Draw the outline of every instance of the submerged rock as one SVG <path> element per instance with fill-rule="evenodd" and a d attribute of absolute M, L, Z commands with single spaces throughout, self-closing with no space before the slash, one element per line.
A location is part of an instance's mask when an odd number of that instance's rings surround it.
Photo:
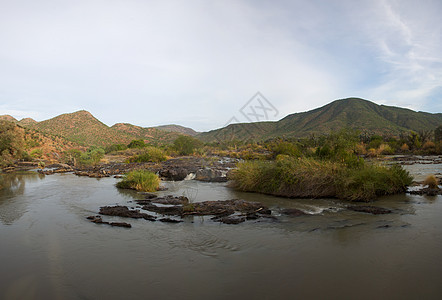
<path fill-rule="evenodd" d="M 105 224 L 116 227 L 121 227 L 130 228 L 132 227 L 131 224 L 123 222 L 107 222 L 102 220 L 101 216 L 90 216 L 86 218 L 94 223 L 99 224 Z"/>
<path fill-rule="evenodd" d="M 348 206 L 347 209 L 350 210 L 358 212 L 369 213 L 376 215 L 381 214 L 387 214 L 392 213 L 392 211 L 388 209 L 380 207 L 372 206 L 364 206 L 360 205 L 362 206 Z"/>
<path fill-rule="evenodd" d="M 302 216 L 307 214 L 301 210 L 294 208 L 286 208 L 288 209 L 283 209 L 281 212 L 282 214 L 294 217 Z"/>
<path fill-rule="evenodd" d="M 226 224 L 238 224 L 244 222 L 245 222 L 246 218 L 245 217 L 237 216 L 228 216 L 226 217 L 213 217 L 212 220 L 220 222 Z"/>
<path fill-rule="evenodd" d="M 159 219 L 160 222 L 173 223 L 179 223 L 183 222 L 182 220 L 178 220 L 169 218 L 163 218 Z"/>
<path fill-rule="evenodd" d="M 238 224 L 250 220 L 255 220 L 263 218 L 274 218 L 271 214 L 271 210 L 259 203 L 246 201 L 237 199 L 220 201 L 207 201 L 195 203 L 189 203 L 189 198 L 182 196 L 176 197 L 172 196 L 158 197 L 154 194 L 149 193 L 144 195 L 149 199 L 139 200 L 134 200 L 137 204 L 142 205 L 142 209 L 162 215 L 179 217 L 183 218 L 187 216 L 214 216 L 211 220 L 227 224 Z M 151 221 L 156 221 L 156 217 L 152 215 L 135 210 L 130 210 L 127 206 L 105 206 L 100 208 L 99 214 L 103 215 L 134 218 L 138 219 L 141 218 Z M 102 221 L 101 216 L 92 216 L 87 218 L 96 223 L 113 225 L 111 223 Z M 161 218 L 157 221 L 172 223 L 178 223 L 183 221 L 171 218 Z M 120 226 L 125 227 L 124 223 L 117 223 L 116 221 L 114 226 Z"/>
<path fill-rule="evenodd" d="M 246 220 L 255 220 L 263 217 L 267 217 L 271 215 L 271 210 L 257 202 L 250 202 L 238 199 L 219 201 L 207 201 L 194 203 L 190 203 L 187 197 L 180 196 L 180 197 L 167 196 L 165 197 L 159 197 L 142 200 L 135 200 L 138 204 L 143 205 L 142 209 L 163 215 L 183 217 L 190 216 L 214 216 L 213 220 L 228 224 L 237 224 L 245 221 Z M 240 215 L 231 216 L 236 213 Z"/>
<path fill-rule="evenodd" d="M 102 215 L 117 216 L 122 217 L 135 218 L 137 219 L 142 218 L 146 220 L 153 221 L 155 221 L 156 217 L 148 214 L 146 213 L 142 213 L 138 210 L 129 210 L 128 207 L 124 206 L 104 206 L 106 207 L 101 207 L 99 213 Z"/>
<path fill-rule="evenodd" d="M 407 193 L 417 195 L 422 195 L 433 196 L 442 195 L 442 189 L 430 188 L 422 188 L 424 189 L 408 191 Z"/>

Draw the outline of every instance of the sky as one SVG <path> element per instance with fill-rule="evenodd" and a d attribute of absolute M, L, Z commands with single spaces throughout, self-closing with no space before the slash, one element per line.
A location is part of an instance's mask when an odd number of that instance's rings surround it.
<path fill-rule="evenodd" d="M 253 108 L 259 99 L 253 98 L 258 92 L 265 105 L 274 109 L 263 119 L 278 120 L 289 114 L 314 109 L 337 99 L 359 97 L 381 104 L 405 107 L 418 111 L 441 113 L 442 107 L 442 1 L 412 0 L 359 0 L 272 0 L 155 1 L 143 0 L 13 0 L 0 0 L 0 114 L 9 114 L 18 119 L 30 117 L 40 121 L 65 113 L 87 110 L 107 125 L 124 122 L 145 127 L 166 124 L 179 124 L 200 131 L 206 131 L 221 127 L 229 123 L 250 121 L 244 113 L 243 107 Z"/>

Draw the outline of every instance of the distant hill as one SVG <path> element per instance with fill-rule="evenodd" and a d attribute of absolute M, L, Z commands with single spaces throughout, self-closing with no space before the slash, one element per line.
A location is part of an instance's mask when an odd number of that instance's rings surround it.
<path fill-rule="evenodd" d="M 154 128 L 145 128 L 129 124 L 119 123 L 110 127 L 100 121 L 87 111 L 82 110 L 72 113 L 63 114 L 48 120 L 33 123 L 30 119 L 25 119 L 19 122 L 27 122 L 22 126 L 36 130 L 40 132 L 61 137 L 85 147 L 96 146 L 104 147 L 113 144 L 126 144 L 135 139 L 143 139 L 147 143 L 164 144 L 173 142 L 180 134 L 173 132 L 168 132 Z"/>
<path fill-rule="evenodd" d="M 16 123 L 17 122 L 18 122 L 15 118 L 9 115 L 0 115 L 0 120 L 3 120 Z"/>
<path fill-rule="evenodd" d="M 91 114 L 88 112 L 83 110 L 77 112 L 60 115 L 51 119 L 36 123 L 29 127 L 45 133 L 61 136 L 69 140 L 84 146 L 104 146 L 116 143 L 130 143 L 131 137 L 115 130 L 102 123 Z"/>
<path fill-rule="evenodd" d="M 131 139 L 142 139 L 149 143 L 165 144 L 172 143 L 177 137 L 181 135 L 180 133 L 167 131 L 158 129 L 155 127 L 146 128 L 134 125 L 127 123 L 117 123 L 110 128 L 115 130 L 131 137 Z"/>
<path fill-rule="evenodd" d="M 265 122 L 234 124 L 228 126 L 220 129 L 202 133 L 197 136 L 204 141 L 235 140 L 233 139 L 245 140 L 249 139 L 256 140 L 262 140 L 275 137 L 306 137 L 312 134 L 318 135 L 338 130 L 345 127 L 367 132 L 373 134 L 383 134 L 398 135 L 402 132 L 426 130 L 433 130 L 438 126 L 442 124 L 442 113 L 434 114 L 422 112 L 417 112 L 407 109 L 392 106 L 378 105 L 369 101 L 357 98 L 349 98 L 334 101 L 322 107 L 306 112 L 291 114 L 280 120 L 275 122 Z"/>
<path fill-rule="evenodd" d="M 25 127 L 27 126 L 31 126 L 37 123 L 38 123 L 38 122 L 31 118 L 25 118 L 23 119 L 19 121 L 18 120 L 18 124 Z"/>
<path fill-rule="evenodd" d="M 198 132 L 197 132 L 191 128 L 186 127 L 174 124 L 170 124 L 172 125 L 164 125 L 153 127 L 154 128 L 162 130 L 169 132 L 174 132 L 183 134 L 191 136 L 194 136 L 198 134 Z"/>
<path fill-rule="evenodd" d="M 0 120 L 3 120 L 16 123 L 23 126 L 27 126 L 32 125 L 36 123 L 38 122 L 36 121 L 31 118 L 25 118 L 19 121 L 13 117 L 9 115 L 0 115 Z"/>

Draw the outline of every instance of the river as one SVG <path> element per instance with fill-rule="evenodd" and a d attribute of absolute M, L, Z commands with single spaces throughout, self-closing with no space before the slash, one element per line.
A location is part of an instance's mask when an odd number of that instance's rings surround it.
<path fill-rule="evenodd" d="M 142 197 L 134 191 L 120 191 L 114 186 L 118 179 L 110 178 L 94 179 L 67 174 L 58 174 L 46 176 L 31 172 L 23 174 L 2 174 L 5 188 L 0 191 L 0 299 L 355 299 L 442 299 L 442 196 L 399 195 L 380 198 L 373 205 L 391 209 L 394 213 L 386 215 L 374 215 L 345 210 L 345 203 L 334 199 L 312 199 L 294 200 L 231 190 L 223 183 L 201 183 L 193 180 L 163 183 L 169 189 L 158 194 L 186 195 L 192 201 L 239 199 L 261 202 L 271 208 L 279 221 L 249 221 L 236 225 L 221 224 L 202 217 L 187 218 L 184 223 L 174 224 L 105 216 L 104 220 L 117 220 L 131 223 L 132 229 L 120 228 L 90 223 L 85 217 L 97 214 L 100 206 L 117 204 L 137 207 L 133 200 Z M 283 216 L 278 213 L 279 209 L 294 207 L 310 214 L 298 217 Z M 407 166 L 411 173 L 421 174 L 422 170 L 429 171 L 427 165 Z M 431 171 L 442 172 L 442 165 L 431 165 Z"/>

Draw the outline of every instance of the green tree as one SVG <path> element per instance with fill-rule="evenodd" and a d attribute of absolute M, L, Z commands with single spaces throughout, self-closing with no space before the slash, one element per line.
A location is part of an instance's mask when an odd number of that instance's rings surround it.
<path fill-rule="evenodd" d="M 185 136 L 183 135 L 179 137 L 174 141 L 174 146 L 177 151 L 178 151 L 180 155 L 188 155 L 192 154 L 195 150 L 202 147 L 203 143 L 199 140 L 189 136 Z"/>
<path fill-rule="evenodd" d="M 435 138 L 435 142 L 437 142 L 442 141 L 442 125 L 441 125 L 437 127 L 434 132 Z"/>
<path fill-rule="evenodd" d="M 145 140 L 139 139 L 137 140 L 133 140 L 129 143 L 127 147 L 130 148 L 144 148 L 146 145 L 144 141 Z"/>

